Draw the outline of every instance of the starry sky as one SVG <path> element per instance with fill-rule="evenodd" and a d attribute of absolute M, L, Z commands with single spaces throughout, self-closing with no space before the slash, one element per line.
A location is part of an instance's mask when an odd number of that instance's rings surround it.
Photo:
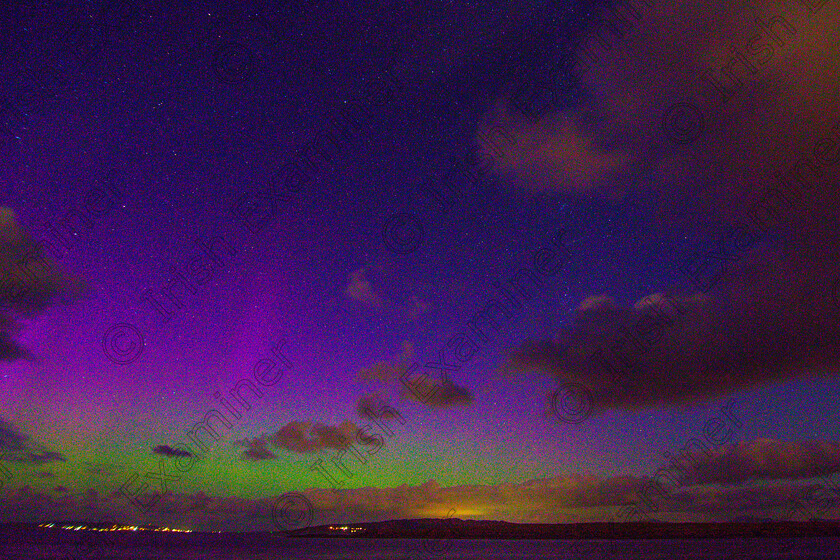
<path fill-rule="evenodd" d="M 837 103 L 839 7 L 823 0 L 718 4 L 709 1 L 431 2 L 197 2 L 60 2 L 31 0 L 2 7 L 0 141 L 2 308 L 0 315 L 0 516 L 3 521 L 113 520 L 190 529 L 285 530 L 311 523 L 453 516 L 523 522 L 838 518 L 840 422 L 837 417 L 840 316 L 836 184 L 840 159 L 840 107 Z"/>

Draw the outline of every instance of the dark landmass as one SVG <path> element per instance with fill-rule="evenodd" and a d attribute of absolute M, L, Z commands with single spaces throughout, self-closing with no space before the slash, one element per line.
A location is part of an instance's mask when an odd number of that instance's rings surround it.
<path fill-rule="evenodd" d="M 423 520 L 404 520 L 349 525 L 361 529 L 350 538 L 463 539 L 505 539 L 525 541 L 531 539 L 566 539 L 574 558 L 585 558 L 605 544 L 583 539 L 602 539 L 611 541 L 613 546 L 619 546 L 622 539 L 650 539 L 723 538 L 735 553 L 725 559 L 747 558 L 752 550 L 790 552 L 798 543 L 792 537 L 817 536 L 810 544 L 824 552 L 826 536 L 837 536 L 840 530 L 838 521 L 807 523 L 756 523 L 696 524 L 646 523 L 618 524 L 600 523 L 561 525 L 427 519 Z M 78 559 L 136 557 L 138 550 L 158 551 L 147 558 L 202 557 L 246 557 L 285 558 L 290 550 L 310 550 L 310 546 L 324 546 L 324 538 L 337 536 L 327 527 L 316 527 L 290 535 L 280 532 L 166 532 L 154 530 L 123 531 L 71 530 L 17 523 L 0 525 L 0 556 L 7 557 L 4 552 L 15 551 L 14 557 L 25 557 L 19 553 L 32 552 L 27 557 L 73 558 Z M 426 557 L 438 556 L 453 541 L 429 540 L 422 543 L 435 551 Z M 312 542 L 306 542 L 293 537 L 316 537 Z M 364 550 L 365 542 L 356 542 L 355 550 Z M 776 537 L 775 543 L 772 539 L 757 540 L 765 537 Z M 103 524 L 89 521 L 92 526 Z"/>
<path fill-rule="evenodd" d="M 603 539 L 632 540 L 636 539 L 745 538 L 840 537 L 840 520 L 812 520 L 808 522 L 783 522 L 751 519 L 744 522 L 714 523 L 673 523 L 663 522 L 617 523 L 537 524 L 526 524 L 497 521 L 479 521 L 455 519 L 416 519 L 313 527 L 287 532 L 190 532 L 184 533 L 164 532 L 156 527 L 147 525 L 144 530 L 130 531 L 100 532 L 106 524 L 93 522 L 72 522 L 87 527 L 87 532 L 38 527 L 34 524 L 16 523 L 0 524 L 0 541 L 13 536 L 18 538 L 23 534 L 51 534 L 55 536 L 68 535 L 74 539 L 81 538 L 108 541 L 141 541 L 182 542 L 230 542 L 241 540 L 245 543 L 258 539 L 297 538 L 393 538 L 430 539 L 563 539 L 572 540 Z"/>
<path fill-rule="evenodd" d="M 398 520 L 335 526 L 320 526 L 289 532 L 289 537 L 382 538 L 502 539 L 671 539 L 698 538 L 753 538 L 770 537 L 779 538 L 833 536 L 840 536 L 840 521 L 813 520 L 809 522 L 787 522 L 759 521 L 739 523 L 669 523 L 661 522 L 615 523 L 545 524 L 524 524 L 499 521 L 476 521 L 456 519 L 421 519 L 417 520 Z"/>

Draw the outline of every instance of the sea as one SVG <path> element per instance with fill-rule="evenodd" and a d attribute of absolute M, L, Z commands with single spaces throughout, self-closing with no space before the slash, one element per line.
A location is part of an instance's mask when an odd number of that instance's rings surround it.
<path fill-rule="evenodd" d="M 204 535 L 194 533 L 186 537 L 170 534 L 159 535 L 118 534 L 104 542 L 99 535 L 91 536 L 72 531 L 47 531 L 36 533 L 25 532 L 3 534 L 0 544 L 0 558 L 35 560 L 267 560 L 459 560 L 558 559 L 661 560 L 724 559 L 731 560 L 840 559 L 840 537 L 784 539 L 706 539 L 606 540 L 577 541 L 561 540 L 501 540 L 335 539 L 274 537 L 263 535 Z"/>

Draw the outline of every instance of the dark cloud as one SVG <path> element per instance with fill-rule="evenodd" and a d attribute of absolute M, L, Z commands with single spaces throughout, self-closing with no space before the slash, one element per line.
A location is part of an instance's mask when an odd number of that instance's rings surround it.
<path fill-rule="evenodd" d="M 726 445 L 710 450 L 697 450 L 685 455 L 680 462 L 684 484 L 713 484 L 734 485 L 757 480 L 790 480 L 805 479 L 840 473 L 840 443 L 824 441 L 794 442 L 783 442 L 770 439 L 758 439 L 753 441 Z"/>
<path fill-rule="evenodd" d="M 387 361 L 378 362 L 360 371 L 358 377 L 362 380 L 368 380 L 375 379 L 389 383 L 400 379 L 400 396 L 426 404 L 431 407 L 440 408 L 455 405 L 464 405 L 472 403 L 472 397 L 468 389 L 454 384 L 447 379 L 438 379 L 426 374 L 416 373 L 406 376 L 406 372 L 410 370 L 414 361 L 414 345 L 409 341 L 404 341 L 402 353 Z M 386 405 L 378 394 L 361 397 L 357 405 L 357 413 L 363 417 L 367 417 L 363 411 L 363 407 L 376 411 Z M 407 382 L 411 387 L 406 387 Z"/>
<path fill-rule="evenodd" d="M 108 463 L 90 463 L 92 462 L 84 462 L 86 469 L 86 471 L 97 476 L 106 477 L 110 477 L 114 475 L 120 470 L 124 469 L 124 465 L 119 465 Z"/>
<path fill-rule="evenodd" d="M 24 462 L 31 462 L 37 464 L 43 464 L 55 462 L 66 462 L 66 458 L 61 454 L 57 452 L 47 451 L 32 451 L 27 453 Z"/>
<path fill-rule="evenodd" d="M 664 477 L 618 475 L 607 479 L 581 475 L 545 477 L 517 483 L 481 484 L 441 487 L 434 479 L 415 486 L 403 484 L 396 487 L 367 487 L 342 490 L 315 488 L 302 491 L 314 508 L 313 525 L 341 522 L 360 522 L 392 519 L 444 517 L 454 508 L 454 517 L 548 523 L 612 519 L 623 520 L 622 512 L 643 511 L 641 520 L 653 517 L 672 520 L 727 521 L 737 517 L 806 521 L 812 517 L 832 518 L 840 514 L 840 476 L 836 467 L 837 442 L 781 442 L 761 439 L 718 449 L 707 456 L 697 456 L 700 465 L 685 482 L 662 491 L 656 489 Z M 277 496 L 253 499 L 170 492 L 164 495 L 148 493 L 136 497 L 144 504 L 157 499 L 152 522 L 166 526 L 181 526 L 201 530 L 272 530 L 271 512 Z M 57 497 L 25 487 L 0 493 L 0 520 L 51 521 L 103 517 L 126 523 L 150 522 L 117 491 L 103 495 L 94 490 L 69 492 L 65 487 L 56 487 Z M 718 458 L 727 454 L 735 458 L 729 471 Z M 264 447 L 265 442 L 251 441 L 253 448 Z M 760 486 L 745 484 L 751 480 L 761 482 Z M 777 485 L 768 484 L 774 480 L 786 481 Z M 647 510 L 639 505 L 652 504 Z"/>
<path fill-rule="evenodd" d="M 353 300 L 379 310 L 398 314 L 408 322 L 416 320 L 430 308 L 429 303 L 414 294 L 406 301 L 395 301 L 382 296 L 368 278 L 369 269 L 365 266 L 350 273 L 349 282 L 344 291 L 344 295 Z"/>
<path fill-rule="evenodd" d="M 592 388 L 601 408 L 627 408 L 696 401 L 765 383 L 807 375 L 837 375 L 840 355 L 830 349 L 840 337 L 840 318 L 833 293 L 837 291 L 836 251 L 840 244 L 838 181 L 840 177 L 840 106 L 836 102 L 836 81 L 840 65 L 832 39 L 840 22 L 840 11 L 826 4 L 819 9 L 773 0 L 726 7 L 710 0 L 667 3 L 638 0 L 636 16 L 623 15 L 623 32 L 596 22 L 584 34 L 568 62 L 574 66 L 582 93 L 578 101 L 526 118 L 509 101 L 515 89 L 536 80 L 551 84 L 558 67 L 541 75 L 535 63 L 497 100 L 476 138 L 491 152 L 489 137 L 500 143 L 500 129 L 510 136 L 495 168 L 527 188 L 631 203 L 663 229 L 684 228 L 706 242 L 681 254 L 669 272 L 679 279 L 679 295 L 687 311 L 657 344 L 627 367 L 631 383 L 625 395 L 613 394 L 588 360 L 589 352 L 612 347 L 643 313 L 630 303 L 594 302 L 590 313 L 578 312 L 574 325 L 549 340 L 530 342 L 514 353 L 513 365 L 543 368 Z M 677 131 L 687 113 L 698 126 L 699 134 L 686 140 L 687 127 Z"/>
<path fill-rule="evenodd" d="M 786 168 L 801 154 L 811 153 L 814 141 L 840 120 L 840 109 L 834 101 L 834 86 L 840 67 L 831 38 L 840 21 L 838 10 L 824 5 L 816 14 L 804 5 L 768 0 L 728 6 L 724 11 L 714 0 L 663 2 L 634 0 L 635 16 L 625 9 L 617 15 L 624 23 L 612 28 L 593 17 L 593 24 L 582 34 L 576 48 L 563 57 L 551 49 L 542 49 L 544 59 L 531 61 L 506 89 L 487 116 L 486 129 L 501 125 L 518 141 L 506 146 L 496 165 L 533 189 L 600 195 L 606 198 L 632 197 L 656 208 L 673 220 L 677 215 L 672 211 L 683 204 L 713 215 L 733 218 L 754 193 L 775 181 L 774 173 Z M 688 101 L 704 115 L 702 133 L 691 143 L 676 143 L 663 125 L 670 106 Z M 573 69 L 581 94 L 576 104 L 559 104 L 547 94 L 528 101 L 539 85 L 560 89 L 559 77 Z M 816 210 L 824 215 L 835 214 L 840 204 L 834 197 L 831 178 L 837 178 L 837 169 L 829 169 L 827 178 L 811 193 Z M 530 119 L 522 116 L 515 106 L 539 109 Z M 479 131 L 477 138 L 489 148 L 487 129 Z M 750 60 L 751 66 L 737 59 L 738 55 Z M 728 64 L 734 80 L 724 74 Z M 616 20 L 616 14 L 608 13 L 606 20 Z M 777 17 L 771 30 L 766 22 Z"/>
<path fill-rule="evenodd" d="M 13 426 L 4 420 L 0 419 L 0 449 L 5 451 L 12 450 L 18 450 L 23 449 L 29 444 L 30 438 L 27 436 L 21 433 Z"/>
<path fill-rule="evenodd" d="M 502 519 L 514 522 L 551 523 L 620 520 L 643 500 L 660 495 L 650 493 L 651 478 L 621 476 L 605 479 L 587 476 L 558 476 L 529 480 L 521 483 L 477 484 L 442 487 L 434 479 L 421 484 L 382 488 L 370 487 L 342 490 L 314 488 L 302 491 L 314 508 L 313 526 L 322 524 L 444 517 L 453 509 L 455 518 Z M 815 484 L 790 484 L 756 487 L 693 486 L 679 489 L 656 500 L 655 510 L 645 510 L 638 519 L 660 518 L 666 520 L 709 521 L 727 521 L 735 517 L 806 521 L 812 517 L 830 518 L 837 515 L 840 504 L 835 481 L 825 480 Z M 142 504 L 157 500 L 152 519 L 158 525 L 188 527 L 198 530 L 272 530 L 272 506 L 277 496 L 253 499 L 170 492 L 164 495 L 150 493 L 137 496 Z M 12 519 L 38 522 L 59 520 L 109 518 L 125 523 L 148 523 L 150 518 L 143 516 L 116 491 L 110 494 L 61 492 L 57 497 L 26 488 L 0 493 L 0 521 Z"/>
<path fill-rule="evenodd" d="M 161 455 L 168 457 L 192 457 L 193 455 L 189 452 L 185 450 L 173 448 L 167 445 L 158 445 L 153 449 L 153 453 Z"/>
<path fill-rule="evenodd" d="M 250 448 L 242 453 L 242 457 L 247 460 L 255 461 L 275 459 L 278 457 L 274 453 L 264 447 L 256 447 L 254 448 Z"/>
<path fill-rule="evenodd" d="M 391 382 L 397 380 L 407 369 L 414 358 L 414 347 L 412 341 L 404 341 L 401 353 L 390 360 L 378 362 L 368 367 L 361 370 L 358 375 L 359 380 L 377 380 L 385 382 Z"/>
<path fill-rule="evenodd" d="M 267 441 L 261 437 L 257 437 L 259 438 L 239 440 L 233 443 L 235 444 L 233 445 L 247 448 L 241 453 L 241 457 L 246 460 L 253 461 L 270 460 L 278 458 L 275 454 L 266 447 Z"/>
<path fill-rule="evenodd" d="M 0 207 L 0 361 L 11 361 L 31 357 L 31 353 L 15 340 L 22 330 L 21 320 L 33 317 L 56 303 L 68 303 L 80 295 L 85 289 L 84 283 L 77 278 L 70 277 L 61 272 L 55 260 L 46 253 L 44 248 L 19 226 L 15 213 L 10 208 Z"/>
<path fill-rule="evenodd" d="M 457 385 L 446 379 L 440 379 L 424 374 L 413 374 L 406 377 L 406 382 L 410 387 L 403 386 L 401 390 L 401 396 L 427 405 L 434 408 L 442 408 L 450 406 L 465 405 L 471 404 L 473 400 L 472 396 L 468 389 Z"/>
<path fill-rule="evenodd" d="M 659 508 L 663 511 L 691 511 L 703 516 L 702 519 L 725 521 L 745 520 L 750 521 L 780 520 L 799 522 L 805 522 L 815 519 L 835 519 L 840 511 L 840 495 L 838 478 L 822 478 L 813 483 L 802 484 L 788 483 L 773 485 L 763 485 L 759 487 L 695 486 L 676 493 Z"/>
<path fill-rule="evenodd" d="M 647 407 L 691 404 L 769 383 L 798 377 L 836 375 L 840 362 L 832 346 L 813 331 L 814 325 L 823 323 L 836 337 L 840 332 L 836 309 L 827 290 L 813 294 L 804 307 L 800 306 L 801 290 L 791 291 L 777 279 L 756 279 L 748 292 L 744 283 L 729 291 L 728 301 L 699 293 L 657 293 L 643 298 L 632 305 L 622 305 L 607 296 L 596 296 L 583 301 L 568 326 L 563 327 L 552 340 L 528 340 L 512 352 L 503 371 L 541 370 L 553 374 L 558 380 L 578 383 L 587 388 L 595 410 L 617 409 L 634 410 Z M 811 272 L 817 271 L 820 266 L 811 266 Z"/>
<path fill-rule="evenodd" d="M 367 420 L 371 420 L 375 418 L 392 419 L 399 415 L 399 412 L 385 402 L 379 393 L 361 396 L 357 402 L 356 412 L 359 417 Z"/>
<path fill-rule="evenodd" d="M 364 267 L 353 271 L 350 275 L 350 282 L 345 290 L 345 295 L 356 301 L 376 307 L 381 307 L 385 304 L 383 300 L 375 291 L 370 282 L 366 277 L 366 270 Z"/>
<path fill-rule="evenodd" d="M 56 462 L 65 462 L 66 458 L 60 453 L 48 450 L 44 446 L 34 443 L 29 436 L 23 434 L 11 424 L 0 418 L 0 454 L 5 461 L 38 464 L 44 464 Z"/>
<path fill-rule="evenodd" d="M 273 434 L 266 434 L 253 439 L 245 439 L 234 442 L 235 446 L 247 448 L 242 454 L 243 459 L 255 461 L 273 459 L 277 456 L 267 448 L 269 446 L 302 454 L 310 454 L 326 449 L 343 450 L 354 444 L 363 445 L 375 445 L 376 441 L 365 435 L 356 424 L 346 421 L 336 426 L 331 426 L 319 423 L 315 423 L 292 421 L 281 428 Z"/>

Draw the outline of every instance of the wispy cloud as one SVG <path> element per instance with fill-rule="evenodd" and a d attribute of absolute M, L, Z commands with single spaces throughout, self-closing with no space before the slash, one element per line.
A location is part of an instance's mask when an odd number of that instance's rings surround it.
<path fill-rule="evenodd" d="M 404 341 L 402 347 L 402 352 L 390 359 L 374 363 L 370 366 L 359 371 L 358 376 L 359 380 L 378 380 L 384 382 L 392 382 L 396 380 L 405 372 L 409 365 L 414 359 L 414 344 L 410 341 Z"/>
<path fill-rule="evenodd" d="M 23 434 L 16 428 L 0 417 L 0 450 L 3 460 L 22 463 L 43 464 L 58 462 L 67 462 L 64 454 L 49 450 L 42 445 L 33 442 L 30 436 Z"/>
<path fill-rule="evenodd" d="M 0 361 L 12 361 L 33 356 L 30 352 L 16 341 L 22 329 L 20 319 L 32 317 L 60 302 L 69 302 L 85 291 L 86 286 L 81 279 L 67 275 L 59 269 L 57 262 L 48 255 L 42 246 L 20 227 L 15 213 L 10 208 L 0 207 Z"/>
<path fill-rule="evenodd" d="M 274 459 L 278 457 L 267 448 L 269 447 L 301 454 L 310 454 L 326 449 L 345 449 L 354 444 L 367 445 L 373 445 L 375 442 L 359 436 L 360 428 L 352 422 L 346 421 L 334 426 L 317 423 L 291 421 L 272 434 L 265 434 L 256 438 L 239 440 L 234 442 L 235 446 L 246 448 L 242 455 L 243 459 L 254 461 Z"/>
<path fill-rule="evenodd" d="M 158 445 L 153 449 L 153 453 L 165 456 L 166 457 L 189 457 L 194 456 L 189 452 L 181 449 L 177 449 L 173 448 L 168 445 Z"/>

